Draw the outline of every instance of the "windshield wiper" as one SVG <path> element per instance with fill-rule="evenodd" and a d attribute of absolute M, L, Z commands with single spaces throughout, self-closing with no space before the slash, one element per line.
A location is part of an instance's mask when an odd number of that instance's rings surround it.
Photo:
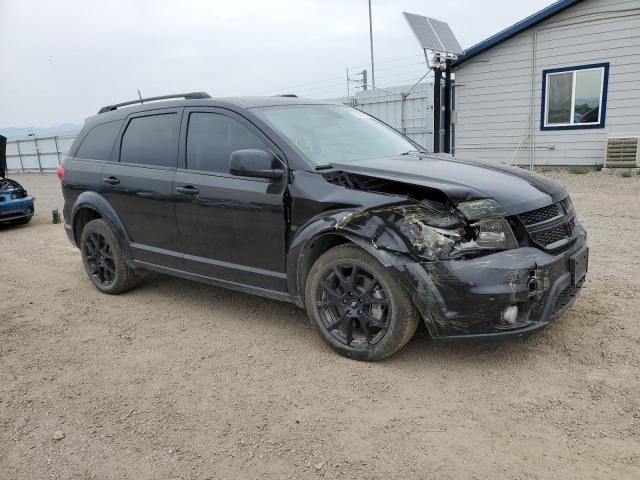
<path fill-rule="evenodd" d="M 326 165 L 321 165 L 315 166 L 315 170 L 322 170 L 334 168 L 332 164 L 324 164 Z"/>
<path fill-rule="evenodd" d="M 427 153 L 426 151 L 416 150 L 410 150 L 400 154 L 400 155 L 405 156 L 418 154 L 422 154 Z"/>

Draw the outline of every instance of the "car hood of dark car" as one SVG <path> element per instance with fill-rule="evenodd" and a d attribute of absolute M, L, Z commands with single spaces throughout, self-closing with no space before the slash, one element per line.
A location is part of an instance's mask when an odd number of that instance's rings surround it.
<path fill-rule="evenodd" d="M 519 168 L 497 163 L 461 159 L 438 155 L 420 154 L 357 161 L 348 163 L 332 163 L 333 168 L 340 171 L 391 180 L 438 190 L 445 194 L 454 205 L 462 202 L 483 199 L 494 199 L 508 215 L 516 214 L 539 208 L 561 200 L 567 196 L 566 190 L 556 182 L 544 176 Z"/>

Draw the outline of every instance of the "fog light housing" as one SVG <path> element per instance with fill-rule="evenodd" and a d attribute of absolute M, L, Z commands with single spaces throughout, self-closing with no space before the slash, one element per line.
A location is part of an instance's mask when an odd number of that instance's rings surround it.
<path fill-rule="evenodd" d="M 519 310 L 517 305 L 513 305 L 506 308 L 502 311 L 501 317 L 503 322 L 511 325 L 515 324 L 518 316 Z"/>

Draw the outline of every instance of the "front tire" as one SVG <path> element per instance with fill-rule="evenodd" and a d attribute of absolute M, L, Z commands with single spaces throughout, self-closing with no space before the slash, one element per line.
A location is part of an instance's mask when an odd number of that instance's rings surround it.
<path fill-rule="evenodd" d="M 136 285 L 136 272 L 127 265 L 124 255 L 116 237 L 109 225 L 104 219 L 96 219 L 87 223 L 83 229 L 81 235 L 80 248 L 85 269 L 90 279 L 96 288 L 104 293 L 115 295 L 129 290 Z"/>
<path fill-rule="evenodd" d="M 325 342 L 340 355 L 363 361 L 376 361 L 388 357 L 404 346 L 414 335 L 420 318 L 409 294 L 390 271 L 386 269 L 373 257 L 354 245 L 341 245 L 331 249 L 318 258 L 312 267 L 307 278 L 305 290 L 305 302 L 310 319 Z"/>

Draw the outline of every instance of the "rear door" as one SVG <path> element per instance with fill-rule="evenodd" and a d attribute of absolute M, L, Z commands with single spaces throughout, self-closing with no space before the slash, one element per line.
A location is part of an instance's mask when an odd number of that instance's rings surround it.
<path fill-rule="evenodd" d="M 270 181 L 265 179 L 233 176 L 229 174 L 229 160 L 232 152 L 241 149 L 255 148 L 272 152 L 284 158 L 275 145 L 244 117 L 224 109 L 210 108 L 185 108 L 181 140 L 181 164 L 174 178 L 174 186 L 176 193 L 176 216 L 187 270 L 193 273 L 254 287 L 286 292 L 285 255 L 285 235 L 286 227 L 283 197 L 287 180 Z"/>
<path fill-rule="evenodd" d="M 181 108 L 148 111 L 131 115 L 126 121 L 117 146 L 119 150 L 114 154 L 117 161 L 106 164 L 102 173 L 105 195 L 123 222 L 131 240 L 131 246 L 135 259 L 143 262 L 175 268 L 182 268 L 180 245 L 175 218 L 172 183 L 177 164 L 178 156 L 179 131 L 182 114 Z"/>
<path fill-rule="evenodd" d="M 66 222 L 71 222 L 72 209 L 78 196 L 85 191 L 103 192 L 103 177 L 102 173 L 105 164 L 113 160 L 112 152 L 124 120 L 120 119 L 95 125 L 82 132 L 78 138 L 79 144 L 77 148 L 73 146 L 71 150 L 71 156 L 65 158 L 63 164 L 65 169 L 63 195 L 65 199 L 64 214 Z M 66 228 L 71 228 L 71 224 L 67 224 Z"/>

